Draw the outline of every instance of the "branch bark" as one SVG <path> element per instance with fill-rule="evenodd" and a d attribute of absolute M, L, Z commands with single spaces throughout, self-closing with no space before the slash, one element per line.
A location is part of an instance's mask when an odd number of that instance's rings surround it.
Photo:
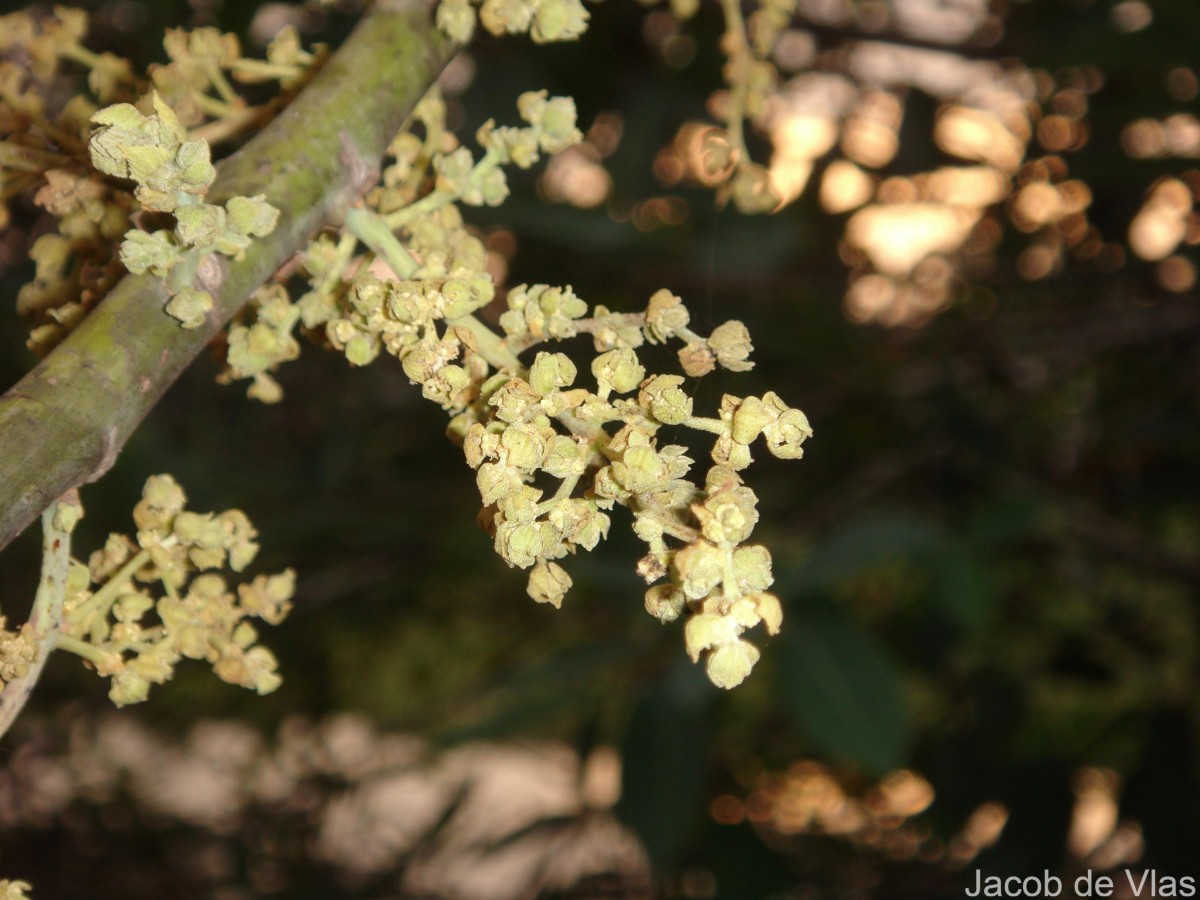
<path fill-rule="evenodd" d="M 0 398 L 0 549 L 67 490 L 97 479 L 110 468 L 127 439 L 176 378 L 249 297 L 322 227 L 337 222 L 376 180 L 386 146 L 457 48 L 434 28 L 428 5 L 418 0 L 377 0 L 375 6 L 310 84 L 283 113 L 236 154 L 221 162 L 208 202 L 221 203 L 230 196 L 262 194 L 282 212 L 274 233 L 254 242 L 240 261 L 211 256 L 201 268 L 215 305 L 203 327 L 187 330 L 162 310 L 168 296 L 160 279 L 128 275 L 54 351 Z"/>

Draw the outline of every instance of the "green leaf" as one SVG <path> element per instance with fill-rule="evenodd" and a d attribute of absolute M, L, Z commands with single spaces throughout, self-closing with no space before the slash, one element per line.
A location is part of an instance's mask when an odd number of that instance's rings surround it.
<path fill-rule="evenodd" d="M 622 796 L 616 812 L 640 837 L 657 872 L 668 873 L 675 867 L 702 818 L 705 797 L 704 786 L 707 711 L 717 695 L 699 668 L 681 660 L 645 695 L 636 708 L 623 743 Z"/>
<path fill-rule="evenodd" d="M 822 591 L 847 578 L 867 571 L 890 559 L 907 558 L 937 550 L 947 538 L 937 522 L 918 514 L 898 512 L 880 512 L 854 519 L 836 531 L 814 549 L 808 562 L 794 573 L 780 573 L 779 587 L 803 591 Z"/>
<path fill-rule="evenodd" d="M 968 540 L 977 545 L 990 545 L 1001 544 L 1027 537 L 1041 526 L 1047 512 L 1046 503 L 1027 497 L 993 498 L 975 511 L 966 524 L 965 532 Z"/>
<path fill-rule="evenodd" d="M 977 629 L 989 623 L 996 600 L 996 586 L 993 569 L 965 544 L 956 542 L 947 546 L 944 551 L 935 555 L 932 561 L 934 569 L 934 599 L 953 622 L 966 629 Z"/>
<path fill-rule="evenodd" d="M 883 645 L 858 625 L 836 613 L 792 612 L 783 636 L 773 643 L 772 650 L 778 657 L 779 688 L 786 709 L 815 746 L 836 759 L 855 764 L 871 775 L 878 775 L 905 764 L 912 728 L 911 716 L 901 686 L 901 673 Z"/>

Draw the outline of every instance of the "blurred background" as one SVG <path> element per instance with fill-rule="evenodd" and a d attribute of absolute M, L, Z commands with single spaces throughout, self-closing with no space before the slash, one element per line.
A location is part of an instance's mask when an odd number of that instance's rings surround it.
<path fill-rule="evenodd" d="M 579 45 L 538 46 L 484 36 L 446 72 L 452 120 L 465 142 L 488 116 L 510 124 L 517 94 L 542 87 L 575 97 L 587 142 L 512 180 L 513 196 L 499 209 L 466 213 L 487 244 L 498 284 L 569 283 L 590 303 L 633 312 L 660 286 L 682 295 L 701 331 L 738 317 L 754 335 L 756 369 L 692 384 L 698 413 L 713 415 L 722 394 L 775 392 L 807 413 L 816 432 L 799 463 L 762 459 L 745 474 L 762 501 L 755 540 L 770 546 L 786 621 L 748 682 L 724 694 L 685 659 L 680 630 L 647 617 L 633 565 L 641 551 L 619 510 L 608 542 L 565 565 L 576 583 L 561 612 L 532 603 L 475 523 L 478 498 L 470 471 L 443 435 L 445 419 L 388 359 L 360 371 L 314 346 L 278 373 L 286 398 L 270 408 L 214 383 L 215 361 L 200 359 L 146 420 L 105 480 L 85 489 L 79 556 L 124 530 L 146 476 L 171 471 L 199 510 L 241 507 L 264 535 L 257 570 L 298 569 L 296 609 L 262 638 L 279 656 L 284 687 L 261 699 L 187 666 L 144 705 L 113 712 L 102 682 L 72 659 L 53 659 L 27 712 L 0 745 L 0 875 L 33 881 L 36 897 L 599 897 L 778 898 L 959 896 L 978 876 L 1154 872 L 1181 880 L 1200 872 L 1200 309 L 1197 305 L 1200 177 L 1200 10 L 1192 0 L 804 0 L 774 54 L 781 78 L 752 146 L 782 201 L 775 213 L 747 217 L 718 204 L 699 157 L 723 104 L 720 6 L 706 1 L 683 26 L 665 8 L 608 0 Z M 255 53 L 285 23 L 335 46 L 356 20 L 353 5 L 118 0 L 92 4 L 95 47 L 154 62 L 164 26 L 220 25 Z M 29 532 L 0 557 L 4 610 L 22 610 L 37 581 L 38 535 Z M 33 235 L 13 228 L 0 241 L 5 306 L 33 272 L 23 256 Z M 0 317 L 0 372 L 7 388 L 33 363 L 12 313 Z"/>

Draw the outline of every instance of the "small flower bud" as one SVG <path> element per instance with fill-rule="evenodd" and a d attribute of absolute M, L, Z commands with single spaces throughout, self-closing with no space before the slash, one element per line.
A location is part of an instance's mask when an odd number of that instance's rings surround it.
<path fill-rule="evenodd" d="M 669 551 L 664 551 L 659 553 L 652 552 L 646 555 L 639 560 L 636 567 L 637 574 L 648 584 L 655 582 L 664 577 L 668 574 L 670 564 L 674 554 Z"/>
<path fill-rule="evenodd" d="M 469 400 L 463 394 L 471 384 L 470 375 L 460 366 L 451 364 L 443 367 L 422 386 L 422 394 L 425 398 L 438 403 L 445 409 L 459 409 Z"/>
<path fill-rule="evenodd" d="M 731 689 L 742 683 L 749 674 L 760 657 L 760 651 L 752 644 L 742 639 L 716 648 L 709 656 L 706 662 L 706 674 L 715 686 L 725 689 Z"/>
<path fill-rule="evenodd" d="M 664 343 L 689 324 L 690 318 L 687 308 L 683 304 L 681 298 L 662 288 L 650 297 L 645 316 L 645 330 L 647 338 L 653 343 Z"/>
<path fill-rule="evenodd" d="M 523 420 L 541 396 L 523 379 L 511 378 L 494 393 L 488 402 L 497 409 L 497 417 L 504 422 L 513 423 Z"/>
<path fill-rule="evenodd" d="M 711 454 L 713 461 L 722 466 L 735 470 L 740 471 L 748 467 L 752 461 L 751 451 L 747 445 L 736 442 L 730 435 L 721 435 L 715 443 Z"/>
<path fill-rule="evenodd" d="M 482 423 L 473 423 L 468 430 L 463 441 L 464 455 L 469 466 L 474 469 L 478 468 L 485 460 L 498 458 L 500 435 L 490 432 Z"/>
<path fill-rule="evenodd" d="M 676 553 L 673 563 L 674 568 L 678 576 L 681 588 L 689 599 L 700 599 L 708 595 L 721 581 L 724 575 L 725 552 L 715 545 L 706 540 L 700 540 L 683 548 Z"/>
<path fill-rule="evenodd" d="M 729 617 L 706 613 L 698 613 L 690 616 L 685 626 L 684 636 L 686 649 L 693 662 L 698 661 L 702 653 L 708 649 L 734 643 L 738 640 L 741 630 L 737 622 Z"/>
<path fill-rule="evenodd" d="M 732 564 L 739 591 L 764 591 L 773 583 L 772 560 L 768 549 L 760 545 L 740 546 L 734 550 Z"/>
<path fill-rule="evenodd" d="M 291 599 L 294 593 L 296 576 L 294 570 L 288 569 L 283 572 L 271 576 L 259 575 L 251 583 L 238 585 L 238 594 L 241 607 L 250 615 L 255 616 L 273 625 L 280 623 L 291 609 Z"/>
<path fill-rule="evenodd" d="M 721 416 L 724 420 L 728 413 L 728 419 L 731 423 L 731 436 L 736 442 L 747 445 L 753 442 L 767 425 L 777 419 L 777 413 L 758 398 L 752 396 L 741 400 L 726 394 L 721 403 Z"/>
<path fill-rule="evenodd" d="M 564 354 L 539 352 L 530 368 L 528 381 L 536 392 L 543 395 L 548 394 L 558 388 L 570 386 L 577 376 L 577 369 L 573 362 Z"/>
<path fill-rule="evenodd" d="M 481 23 L 492 35 L 500 35 L 504 33 L 520 33 L 528 30 L 534 13 L 533 6 L 521 0 L 485 0 L 480 9 L 479 18 Z"/>
<path fill-rule="evenodd" d="M 626 450 L 621 461 L 614 462 L 612 466 L 614 478 L 628 491 L 635 494 L 648 492 L 661 482 L 665 467 L 654 448 L 647 446 L 634 446 Z"/>
<path fill-rule="evenodd" d="M 675 375 L 660 375 L 652 377 L 642 384 L 637 403 L 660 423 L 670 425 L 683 423 L 692 415 L 693 402 L 681 388 L 685 378 Z"/>
<path fill-rule="evenodd" d="M 545 455 L 546 449 L 546 441 L 534 427 L 514 425 L 505 430 L 501 437 L 501 458 L 503 462 L 514 468 L 531 471 L 539 467 Z"/>
<path fill-rule="evenodd" d="M 497 500 L 497 508 L 502 520 L 511 523 L 529 523 L 534 521 L 538 515 L 537 507 L 542 495 L 542 491 L 518 480 L 504 495 Z"/>
<path fill-rule="evenodd" d="M 113 674 L 111 685 L 108 695 L 112 702 L 119 707 L 142 702 L 147 699 L 150 686 L 150 682 L 142 676 L 127 668 Z"/>
<path fill-rule="evenodd" d="M 541 0 L 537 7 L 530 33 L 531 38 L 538 43 L 577 39 L 586 29 L 589 15 L 580 0 Z M 572 128 L 575 122 L 572 114 L 571 122 Z"/>
<path fill-rule="evenodd" d="M 586 463 L 586 446 L 573 438 L 563 435 L 557 435 L 551 441 L 541 467 L 549 474 L 560 479 L 582 474 Z"/>
<path fill-rule="evenodd" d="M 749 537 L 758 519 L 756 507 L 757 498 L 749 488 L 740 487 L 718 492 L 691 508 L 700 522 L 703 535 L 714 543 L 740 543 Z"/>
<path fill-rule="evenodd" d="M 790 459 L 800 458 L 803 454 L 802 443 L 813 435 L 812 429 L 807 418 L 801 410 L 789 408 L 774 392 L 768 392 L 763 399 L 765 403 L 778 417 L 774 422 L 764 427 L 763 432 L 771 453 L 779 458 Z"/>
<path fill-rule="evenodd" d="M 735 207 L 742 213 L 751 214 L 771 212 L 779 206 L 780 198 L 772 188 L 767 171 L 764 167 L 753 163 L 742 163 L 733 179 L 731 192 Z"/>
<path fill-rule="evenodd" d="M 496 527 L 495 550 L 509 565 L 520 568 L 527 568 L 533 565 L 542 553 L 542 540 L 541 529 L 537 523 L 517 523 L 505 522 Z"/>
<path fill-rule="evenodd" d="M 204 324 L 208 315 L 213 307 L 213 298 L 207 291 L 185 288 L 174 295 L 166 304 L 164 308 L 168 315 L 178 320 L 185 329 L 197 328 Z"/>
<path fill-rule="evenodd" d="M 398 322 L 406 324 L 417 324 L 430 316 L 429 304 L 424 295 L 424 286 L 418 282 L 408 281 L 390 282 L 387 285 L 386 303 L 388 314 Z M 354 294 L 360 293 L 361 288 L 356 287 L 352 293 L 350 301 L 354 302 Z M 365 282 L 369 283 L 369 279 L 361 279 L 359 283 Z"/>
<path fill-rule="evenodd" d="M 701 377 L 713 371 L 716 360 L 713 353 L 706 344 L 697 342 L 687 344 L 677 352 L 681 365 L 687 375 L 693 377 Z"/>
<path fill-rule="evenodd" d="M 686 599 L 682 592 L 677 586 L 669 584 L 653 586 L 646 591 L 644 599 L 646 609 L 650 614 L 664 623 L 675 621 L 682 613 L 686 606 Z"/>
<path fill-rule="evenodd" d="M 453 320 L 481 308 L 491 301 L 494 296 L 494 286 L 489 275 L 482 274 L 467 278 L 450 278 L 443 284 L 442 293 L 444 300 L 442 314 L 448 320 Z"/>
<path fill-rule="evenodd" d="M 573 583 L 567 572 L 555 562 L 539 561 L 531 572 L 528 581 L 527 594 L 538 603 L 549 603 L 557 609 L 561 607 L 563 598 Z"/>
<path fill-rule="evenodd" d="M 436 12 L 437 26 L 454 40 L 464 44 L 470 41 L 474 31 L 476 20 L 476 15 L 474 9 L 469 0 L 443 0 L 438 6 Z"/>
<path fill-rule="evenodd" d="M 753 363 L 747 361 L 753 349 L 748 330 L 741 321 L 731 320 L 717 327 L 707 340 L 707 345 L 722 367 L 731 371 L 747 371 L 753 368 Z"/>
<path fill-rule="evenodd" d="M 496 463 L 488 462 L 479 466 L 476 476 L 476 481 L 483 504 L 487 506 L 494 503 L 521 483 L 518 474 L 506 466 Z"/>
<path fill-rule="evenodd" d="M 700 161 L 703 171 L 711 179 L 725 179 L 734 161 L 734 148 L 729 135 L 726 131 L 713 127 L 706 129 L 700 147 Z"/>
<path fill-rule="evenodd" d="M 645 377 L 645 370 L 632 349 L 616 349 L 600 355 L 592 362 L 592 371 L 601 387 L 607 387 L 620 394 L 627 393 L 635 389 Z"/>
<path fill-rule="evenodd" d="M 280 211 L 265 200 L 265 195 L 260 194 L 251 197 L 237 196 L 230 198 L 226 203 L 229 225 L 244 235 L 263 236 L 272 232 L 278 220 Z"/>
<path fill-rule="evenodd" d="M 150 476 L 143 489 L 143 498 L 134 509 L 133 517 L 140 531 L 163 530 L 186 503 L 186 495 L 176 481 L 169 475 Z"/>
<path fill-rule="evenodd" d="M 176 221 L 176 234 L 182 243 L 189 246 L 211 247 L 226 228 L 226 209 L 216 206 L 204 203 L 180 208 L 175 211 Z"/>
<path fill-rule="evenodd" d="M 765 627 L 769 635 L 773 636 L 778 634 L 782 624 L 783 612 L 779 597 L 772 593 L 763 592 L 754 595 L 753 601 L 758 615 Z"/>

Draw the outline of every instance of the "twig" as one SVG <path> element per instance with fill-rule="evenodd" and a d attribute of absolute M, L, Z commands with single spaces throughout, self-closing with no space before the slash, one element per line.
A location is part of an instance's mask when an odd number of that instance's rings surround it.
<path fill-rule="evenodd" d="M 56 643 L 62 618 L 70 556 L 70 527 L 66 527 L 58 513 L 67 505 L 78 505 L 78 492 L 73 489 L 49 506 L 42 515 L 43 535 L 43 554 L 40 581 L 28 622 L 37 642 L 35 655 L 24 675 L 8 682 L 0 693 L 0 738 L 5 734 L 29 698 Z"/>

